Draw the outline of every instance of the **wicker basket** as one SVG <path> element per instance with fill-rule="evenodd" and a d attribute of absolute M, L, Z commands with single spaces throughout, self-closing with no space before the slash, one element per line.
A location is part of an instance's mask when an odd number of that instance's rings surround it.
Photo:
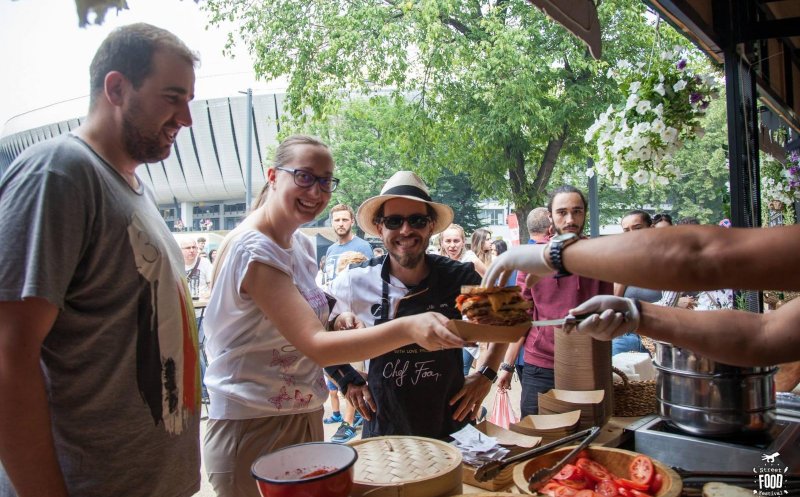
<path fill-rule="evenodd" d="M 623 417 L 643 416 L 656 413 L 657 409 L 656 394 L 656 384 L 655 380 L 643 381 L 630 381 L 624 372 L 614 366 L 613 372 L 622 378 L 622 383 L 614 383 L 614 416 Z"/>
<path fill-rule="evenodd" d="M 385 436 L 354 441 L 349 443 L 358 453 L 359 457 L 355 466 L 353 496 L 408 497 L 440 497 L 462 494 L 462 453 L 454 446 L 441 441 L 422 437 L 404 436 Z"/>

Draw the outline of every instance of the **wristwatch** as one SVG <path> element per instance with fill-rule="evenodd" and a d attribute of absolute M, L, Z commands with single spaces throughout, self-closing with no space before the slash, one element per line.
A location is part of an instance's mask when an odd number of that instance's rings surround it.
<path fill-rule="evenodd" d="M 510 373 L 514 373 L 516 368 L 512 365 L 504 362 L 502 362 L 499 367 L 500 370 L 505 371 Z"/>
<path fill-rule="evenodd" d="M 479 373 L 487 378 L 490 382 L 495 383 L 497 376 L 497 372 L 486 365 L 485 365 L 477 369 Z"/>
<path fill-rule="evenodd" d="M 565 233 L 552 237 L 547 247 L 550 257 L 550 261 L 553 267 L 557 272 L 554 278 L 560 278 L 566 276 L 571 276 L 570 272 L 566 270 L 563 264 L 562 255 L 563 249 L 575 242 L 579 239 L 578 235 L 574 233 Z"/>

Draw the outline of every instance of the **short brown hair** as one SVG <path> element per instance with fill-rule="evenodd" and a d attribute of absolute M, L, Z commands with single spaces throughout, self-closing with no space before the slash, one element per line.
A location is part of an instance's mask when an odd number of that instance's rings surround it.
<path fill-rule="evenodd" d="M 353 210 L 349 205 L 343 204 L 338 204 L 331 208 L 330 215 L 332 216 L 334 212 L 345 211 L 349 212 L 351 220 L 355 221 L 355 214 Z"/>
<path fill-rule="evenodd" d="M 96 96 L 103 92 L 105 85 L 105 78 L 108 73 L 114 71 L 120 72 L 130 81 L 134 88 L 138 89 L 146 78 L 151 74 L 153 55 L 160 50 L 168 51 L 177 55 L 195 67 L 199 60 L 198 55 L 192 51 L 176 36 L 168 31 L 146 23 L 137 23 L 117 28 L 111 32 L 101 44 L 94 56 L 90 66 L 90 109 L 95 103 Z"/>

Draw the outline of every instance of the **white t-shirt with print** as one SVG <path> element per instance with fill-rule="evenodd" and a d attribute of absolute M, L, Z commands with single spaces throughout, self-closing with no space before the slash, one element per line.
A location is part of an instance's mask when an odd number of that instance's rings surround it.
<path fill-rule="evenodd" d="M 209 417 L 213 419 L 242 419 L 309 412 L 320 409 L 328 394 L 322 373 L 322 368 L 292 346 L 249 296 L 241 292 L 241 285 L 252 263 L 256 262 L 268 265 L 292 277 L 296 286 L 317 314 L 321 323 L 326 323 L 329 313 L 327 299 L 315 282 L 317 267 L 314 256 L 313 241 L 298 231 L 294 233 L 290 250 L 282 248 L 270 238 L 255 230 L 247 230 L 230 242 L 227 254 L 214 285 L 205 316 L 206 350 L 209 362 L 205 376 L 205 381 L 210 397 Z"/>

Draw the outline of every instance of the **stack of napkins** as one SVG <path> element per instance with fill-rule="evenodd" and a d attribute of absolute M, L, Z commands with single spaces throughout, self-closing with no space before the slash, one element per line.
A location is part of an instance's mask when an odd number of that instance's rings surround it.
<path fill-rule="evenodd" d="M 497 438 L 491 437 L 481 432 L 472 425 L 468 424 L 465 427 L 451 435 L 454 440 L 453 444 L 461 451 L 464 463 L 474 466 L 478 466 L 486 462 L 501 459 L 510 452 L 508 449 L 504 448 L 497 443 Z"/>
<path fill-rule="evenodd" d="M 627 377 L 629 381 L 646 381 L 655 379 L 656 373 L 652 359 L 648 353 L 638 352 L 624 352 L 612 356 L 612 362 L 613 366 L 621 370 Z M 615 377 L 615 381 L 620 381 L 622 380 Z"/>

